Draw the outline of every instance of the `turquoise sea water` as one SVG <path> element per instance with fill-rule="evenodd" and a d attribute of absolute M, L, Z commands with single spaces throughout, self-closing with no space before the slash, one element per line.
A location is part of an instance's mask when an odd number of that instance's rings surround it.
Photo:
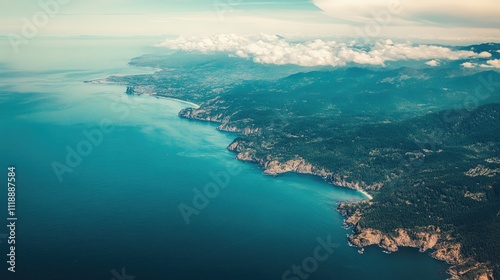
<path fill-rule="evenodd" d="M 311 176 L 287 175 L 275 178 L 263 175 L 256 165 L 236 161 L 233 154 L 225 149 L 236 135 L 216 131 L 214 125 L 180 119 L 176 114 L 187 104 L 144 96 L 127 98 L 122 86 L 86 84 L 83 81 L 115 74 L 145 73 L 153 70 L 127 67 L 129 58 L 157 50 L 148 47 L 160 39 L 34 39 L 15 56 L 5 41 L 1 41 L 0 80 L 0 178 L 7 178 L 7 165 L 14 164 L 17 170 L 16 274 L 7 272 L 6 239 L 0 239 L 0 279 L 122 279 L 122 268 L 136 279 L 282 279 L 283 274 L 294 265 L 309 265 L 303 276 L 290 274 L 287 279 L 348 279 L 445 279 L 447 266 L 413 249 L 402 249 L 396 254 L 384 254 L 379 248 L 368 248 L 363 255 L 347 245 L 346 236 L 350 231 L 342 229 L 342 217 L 334 210 L 340 201 L 357 201 L 364 198 L 359 192 L 329 185 Z M 186 222 L 178 207 L 182 204 L 192 206 L 197 190 L 202 191 L 207 184 L 218 185 L 214 175 L 226 185 L 200 204 L 207 204 Z M 319 244 L 318 239 L 328 240 L 339 245 L 331 252 L 321 248 L 321 255 L 328 253 L 325 261 L 311 261 Z M 0 234 L 5 233 L 7 192 L 5 188 L 0 193 Z M 67 162 L 68 151 L 80 149 L 85 155 L 71 166 Z M 55 162 L 66 165 L 72 171 L 63 174 L 60 181 L 53 168 Z M 97 130 L 103 134 L 95 143 L 85 147 L 86 135 Z"/>

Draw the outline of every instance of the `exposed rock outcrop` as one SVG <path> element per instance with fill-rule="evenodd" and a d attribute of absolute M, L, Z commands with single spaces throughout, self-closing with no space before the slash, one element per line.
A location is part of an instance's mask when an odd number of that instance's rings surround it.
<path fill-rule="evenodd" d="M 465 173 L 466 176 L 472 177 L 485 176 L 490 177 L 494 177 L 498 174 L 500 173 L 500 168 L 491 169 L 482 165 L 478 165 L 477 167 L 471 169 L 466 172 Z"/>
<path fill-rule="evenodd" d="M 270 175 L 276 175 L 289 172 L 293 172 L 303 174 L 308 174 L 320 176 L 325 179 L 332 176 L 332 173 L 324 169 L 320 169 L 316 167 L 309 163 L 299 156 L 297 155 L 295 159 L 289 160 L 283 163 L 277 160 L 268 161 L 264 163 L 264 173 Z"/>
<path fill-rule="evenodd" d="M 362 181 L 361 182 L 355 181 L 354 182 L 342 177 L 339 175 L 335 175 L 331 177 L 331 180 L 334 185 L 336 185 L 353 189 L 358 190 L 369 190 L 378 191 L 383 185 L 383 183 L 380 183 L 368 184 Z"/>
<path fill-rule="evenodd" d="M 248 148 L 238 140 L 235 140 L 226 148 L 237 153 L 237 159 L 244 161 L 256 162 L 264 168 L 264 174 L 276 176 L 285 173 L 292 172 L 300 174 L 306 174 L 318 176 L 335 185 L 349 188 L 357 190 L 379 190 L 383 185 L 382 183 L 368 184 L 364 182 L 349 181 L 345 178 L 326 169 L 317 167 L 307 161 L 298 155 L 293 159 L 283 162 L 277 159 L 274 159 L 269 156 L 266 158 L 259 158 L 255 156 L 255 150 Z"/>
<path fill-rule="evenodd" d="M 358 209 L 350 204 L 341 203 L 338 208 L 338 211 L 347 218 L 344 221 L 347 226 L 354 228 L 354 233 L 348 237 L 350 244 L 361 248 L 373 245 L 376 245 L 389 252 L 396 252 L 399 247 L 407 247 L 418 248 L 422 253 L 432 249 L 431 257 L 443 261 L 451 265 L 447 272 L 451 275 L 452 280 L 466 279 L 485 280 L 494 280 L 493 271 L 484 264 L 473 260 L 464 258 L 461 251 L 462 245 L 457 242 L 453 242 L 449 236 L 442 233 L 440 229 L 433 226 L 428 227 L 419 231 L 404 229 L 398 229 L 390 234 L 383 233 L 379 230 L 370 228 L 363 228 L 358 224 L 363 217 Z M 371 202 L 361 202 L 364 203 L 373 203 Z"/>
<path fill-rule="evenodd" d="M 438 241 L 440 236 L 438 232 L 439 230 L 435 233 L 429 232 L 420 232 L 413 234 L 416 237 L 410 237 L 410 231 L 403 229 L 399 229 L 395 231 L 394 236 L 390 237 L 378 230 L 374 229 L 361 229 L 359 232 L 353 235 L 349 236 L 350 243 L 358 247 L 366 247 L 372 245 L 376 245 L 390 252 L 396 252 L 399 247 L 409 247 L 418 248 L 422 252 L 435 247 Z"/>
<path fill-rule="evenodd" d="M 486 265 L 463 257 L 461 244 L 453 241 L 449 236 L 444 236 L 439 228 L 432 226 L 419 230 L 413 230 L 400 228 L 390 233 L 385 233 L 377 229 L 369 228 L 361 228 L 360 223 L 362 216 L 361 211 L 349 204 L 341 204 L 338 209 L 346 218 L 344 224 L 354 228 L 354 233 L 347 238 L 351 244 L 358 247 L 364 247 L 376 245 L 390 252 L 396 252 L 401 247 L 410 247 L 417 248 L 422 252 L 433 250 L 431 256 L 452 265 L 448 272 L 452 279 L 464 279 L 487 280 L 493 280 L 493 272 Z M 332 184 L 362 191 L 370 190 L 377 191 L 383 187 L 383 182 L 369 184 L 362 181 L 352 181 L 348 176 L 344 176 L 314 165 L 298 155 L 291 159 L 284 160 L 279 158 L 274 158 L 270 153 L 264 156 L 258 155 L 253 142 L 246 142 L 240 139 L 235 139 L 226 149 L 235 152 L 238 160 L 254 162 L 263 167 L 265 174 L 275 176 L 289 172 L 319 176 Z M 251 135 L 258 136 L 262 133 L 261 129 L 247 126 L 245 121 L 237 123 L 231 122 L 229 117 L 219 113 L 212 112 L 209 106 L 209 109 L 198 109 L 190 108 L 182 110 L 179 115 L 186 118 L 219 123 L 218 129 L 223 131 L 239 133 L 243 135 Z M 472 177 L 479 176 L 495 176 L 500 170 L 479 165 L 464 173 Z M 484 195 L 480 193 L 473 193 L 467 192 L 465 196 L 478 201 L 484 200 Z M 497 158 L 487 159 L 487 163 L 499 163 Z M 371 204 L 371 201 L 362 201 L 361 205 L 365 203 Z M 372 151 L 374 155 L 379 151 Z"/>
<path fill-rule="evenodd" d="M 193 108 L 185 108 L 179 112 L 179 116 L 189 119 L 193 119 L 203 121 L 207 121 L 221 123 L 224 116 L 220 113 L 214 115 L 210 110 Z"/>

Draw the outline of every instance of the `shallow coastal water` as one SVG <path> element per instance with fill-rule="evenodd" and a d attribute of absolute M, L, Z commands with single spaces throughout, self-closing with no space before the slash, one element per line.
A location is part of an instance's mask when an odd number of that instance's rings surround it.
<path fill-rule="evenodd" d="M 308 273 L 309 279 L 445 279 L 447 266 L 413 249 L 403 249 L 396 254 L 384 254 L 379 248 L 367 248 L 362 256 L 347 244 L 346 237 L 349 231 L 342 228 L 342 217 L 334 210 L 340 201 L 358 201 L 364 197 L 361 193 L 329 185 L 314 177 L 291 174 L 275 178 L 263 175 L 256 165 L 236 161 L 226 147 L 236 135 L 216 131 L 213 124 L 196 122 L 178 118 L 177 112 L 188 105 L 176 101 L 145 96 L 127 97 L 122 86 L 88 84 L 83 81 L 112 75 L 148 72 L 152 69 L 137 69 L 126 66 L 129 59 L 140 54 L 158 51 L 148 47 L 156 40 L 37 39 L 15 56 L 1 55 L 0 68 L 0 130 L 2 134 L 0 149 L 0 166 L 16 165 L 18 182 L 17 273 L 9 275 L 3 267 L 0 279 L 112 279 L 123 268 L 138 279 L 281 279 L 284 272 L 312 257 L 321 240 L 339 244 L 332 252 L 322 249 L 328 257 Z M 180 204 L 192 206 L 197 193 L 211 183 L 220 186 L 189 219 L 189 225 L 179 211 Z M 86 135 L 96 131 L 102 132 L 102 139 L 86 149 L 80 144 L 89 140 Z M 68 154 L 79 149 L 85 152 L 78 164 L 68 165 Z M 56 162 L 72 169 L 58 177 L 53 167 Z M 6 249 L 4 241 L 1 245 L 0 261 L 4 264 Z M 3 55 L 10 51 L 6 41 L 0 41 Z M 1 191 L 1 205 L 5 205 L 7 191 Z M 7 219 L 2 211 L 1 222 Z"/>

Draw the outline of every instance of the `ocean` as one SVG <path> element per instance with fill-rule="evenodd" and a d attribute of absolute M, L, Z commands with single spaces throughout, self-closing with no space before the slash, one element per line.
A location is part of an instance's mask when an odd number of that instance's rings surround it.
<path fill-rule="evenodd" d="M 154 69 L 132 67 L 127 64 L 131 58 L 147 53 L 163 52 L 151 46 L 162 38 L 84 38 L 34 38 L 15 54 L 6 39 L 0 40 L 0 172 L 4 182 L 0 194 L 0 278 L 25 280 L 134 279 L 225 279 L 279 280 L 284 279 L 445 279 L 448 266 L 415 249 L 403 248 L 395 254 L 386 254 L 373 246 L 360 255 L 358 249 L 348 246 L 346 236 L 350 231 L 343 228 L 343 218 L 335 209 L 341 201 L 359 201 L 365 197 L 359 192 L 327 184 L 316 177 L 292 174 L 275 177 L 265 176 L 257 165 L 237 161 L 234 154 L 225 149 L 237 135 L 218 131 L 213 124 L 180 119 L 177 112 L 189 105 L 177 101 L 146 96 L 126 96 L 124 86 L 83 82 L 118 74 L 151 73 Z M 15 273 L 8 271 L 7 216 L 7 168 L 12 165 L 16 167 L 16 228 Z"/>

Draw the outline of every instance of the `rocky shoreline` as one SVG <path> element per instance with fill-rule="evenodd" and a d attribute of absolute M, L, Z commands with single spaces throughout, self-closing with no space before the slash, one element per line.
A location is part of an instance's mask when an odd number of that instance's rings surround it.
<path fill-rule="evenodd" d="M 375 191 L 379 190 L 383 185 L 382 183 L 368 184 L 364 182 L 352 182 L 343 177 L 323 168 L 316 167 L 299 156 L 293 159 L 283 162 L 277 159 L 274 159 L 269 156 L 262 158 L 257 157 L 254 150 L 246 146 L 236 139 L 226 149 L 235 152 L 238 160 L 257 163 L 264 169 L 264 174 L 276 176 L 282 174 L 290 172 L 318 176 L 332 184 L 364 192 L 368 190 Z M 179 116 L 184 118 L 202 121 L 219 123 L 218 130 L 229 132 L 239 133 L 243 135 L 255 134 L 260 132 L 260 128 L 250 128 L 252 127 L 239 128 L 229 123 L 229 118 L 225 117 L 220 113 L 212 117 L 209 110 L 201 109 L 186 108 L 180 111 Z"/>
<path fill-rule="evenodd" d="M 405 247 L 418 248 L 421 253 L 431 251 L 430 256 L 438 260 L 443 261 L 452 266 L 446 272 L 451 275 L 451 280 L 462 279 L 487 280 L 493 279 L 493 271 L 488 268 L 486 264 L 479 263 L 471 259 L 464 258 L 461 252 L 462 245 L 458 242 L 454 242 L 450 236 L 442 233 L 439 227 L 430 226 L 419 231 L 403 229 L 398 229 L 390 234 L 383 233 L 379 230 L 368 228 L 362 228 L 359 223 L 361 219 L 362 215 L 358 209 L 353 204 L 341 203 L 337 209 L 342 215 L 346 217 L 344 221 L 346 227 L 353 229 L 353 234 L 348 237 L 349 243 L 354 246 L 361 248 L 374 245 L 379 247 L 389 252 L 394 252 L 398 251 L 399 247 Z M 372 203 L 364 201 L 362 203 Z"/>
<path fill-rule="evenodd" d="M 477 262 L 471 259 L 464 258 L 461 252 L 462 244 L 453 241 L 451 237 L 442 233 L 440 228 L 430 226 L 417 232 L 413 230 L 399 229 L 390 234 L 384 233 L 379 230 L 370 228 L 363 228 L 358 224 L 362 216 L 359 210 L 351 211 L 353 205 L 342 203 L 337 209 L 345 218 L 345 226 L 353 229 L 353 234 L 348 237 L 348 242 L 352 245 L 360 248 L 375 245 L 389 252 L 397 252 L 399 247 L 407 247 L 418 248 L 420 252 L 432 251 L 430 256 L 438 260 L 443 261 L 451 265 L 447 272 L 451 276 L 451 280 L 465 279 L 482 280 L 494 280 L 493 272 L 486 264 Z M 268 155 L 264 158 L 257 157 L 255 150 L 240 142 L 237 137 L 226 149 L 235 152 L 238 160 L 256 163 L 263 168 L 263 174 L 275 176 L 290 172 L 318 176 L 329 183 L 339 186 L 361 191 L 371 199 L 371 195 L 367 191 L 378 191 L 384 183 L 367 184 L 363 182 L 353 182 L 331 171 L 313 165 L 298 155 L 293 159 L 283 162 Z M 260 128 L 254 128 L 248 127 L 240 128 L 229 123 L 229 117 L 225 117 L 220 113 L 214 116 L 209 110 L 188 108 L 183 110 L 179 113 L 180 117 L 189 119 L 219 123 L 217 129 L 222 131 L 239 133 L 243 135 L 247 135 L 259 133 Z M 368 199 L 359 203 L 371 203 Z"/>

